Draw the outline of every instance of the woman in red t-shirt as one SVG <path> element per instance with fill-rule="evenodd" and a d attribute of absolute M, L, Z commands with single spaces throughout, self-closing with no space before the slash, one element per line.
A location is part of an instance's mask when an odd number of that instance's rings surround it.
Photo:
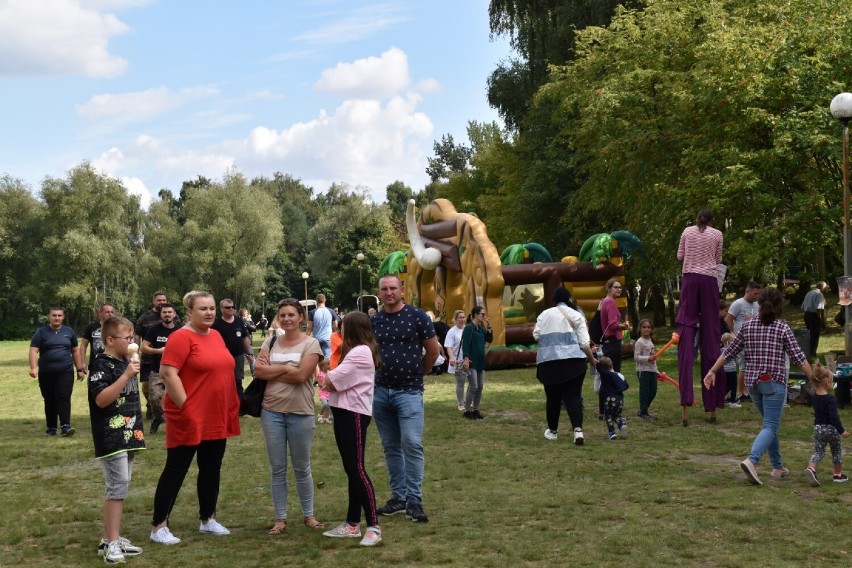
<path fill-rule="evenodd" d="M 215 515 L 219 490 L 221 466 L 228 437 L 240 435 L 239 404 L 234 377 L 234 360 L 219 333 L 211 328 L 216 315 L 216 305 L 213 296 L 206 292 L 193 291 L 186 294 L 183 300 L 189 323 L 169 336 L 161 361 L 160 373 L 166 388 L 163 404 L 166 421 L 166 437 L 167 459 L 156 489 L 150 540 L 167 546 L 181 541 L 169 531 L 168 519 L 190 465 L 196 454 L 199 471 L 197 483 L 201 534 L 227 535 L 231 532 L 215 520 Z"/>

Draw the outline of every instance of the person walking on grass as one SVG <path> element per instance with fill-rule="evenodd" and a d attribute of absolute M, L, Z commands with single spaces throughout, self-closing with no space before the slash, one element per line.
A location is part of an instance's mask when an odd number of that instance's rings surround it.
<path fill-rule="evenodd" d="M 348 481 L 348 508 L 345 522 L 323 534 L 329 537 L 357 538 L 361 536 L 360 527 L 361 510 L 364 511 L 367 528 L 360 544 L 364 546 L 373 546 L 382 541 L 382 532 L 379 526 L 374 488 L 365 467 L 364 456 L 368 429 L 372 413 L 375 369 L 381 365 L 376 341 L 368 316 L 362 312 L 351 312 L 344 317 L 342 323 L 342 334 L 343 340 L 340 363 L 335 369 L 329 370 L 326 378 L 321 379 L 321 386 L 330 391 L 329 402 L 334 418 L 334 435 Z M 329 365 L 324 361 L 320 366 L 328 369 Z"/>
<path fill-rule="evenodd" d="M 652 322 L 648 319 L 642 319 L 639 323 L 640 338 L 635 342 L 634 351 L 634 357 L 639 383 L 639 408 L 638 417 L 651 421 L 656 419 L 650 414 L 649 408 L 657 393 L 657 377 L 659 373 L 656 363 L 652 358 L 656 352 L 652 339 L 653 329 Z"/>
<path fill-rule="evenodd" d="M 824 294 L 828 288 L 827 284 L 823 281 L 819 281 L 814 288 L 807 293 L 801 306 L 804 313 L 804 319 L 805 325 L 809 332 L 810 348 L 809 357 L 812 358 L 816 356 L 821 332 L 826 326 L 825 307 L 825 299 Z"/>
<path fill-rule="evenodd" d="M 475 306 L 470 313 L 469 320 L 462 333 L 461 344 L 463 360 L 463 366 L 468 370 L 468 387 L 465 399 L 465 409 L 463 415 L 464 419 L 479 420 L 484 418 L 479 409 L 484 386 L 485 372 L 485 346 L 493 340 L 493 334 L 490 323 L 482 306 Z"/>
<path fill-rule="evenodd" d="M 149 430 L 149 434 L 156 434 L 164 422 L 163 403 L 163 396 L 165 392 L 165 386 L 160 373 L 160 361 L 170 334 L 182 327 L 173 305 L 167 302 L 160 307 L 160 323 L 148 329 L 141 345 L 141 353 L 149 358 L 148 368 L 150 369 L 148 384 L 148 401 L 152 411 L 153 419 Z"/>
<path fill-rule="evenodd" d="M 49 307 L 48 323 L 38 329 L 32 337 L 29 352 L 29 376 L 37 379 L 44 402 L 44 412 L 46 423 L 45 435 L 54 437 L 57 433 L 57 419 L 63 437 L 72 436 L 76 431 L 71 424 L 71 399 L 74 382 L 74 368 L 76 367 L 78 380 L 82 380 L 87 372 L 82 353 L 79 348 L 76 334 L 70 327 L 63 325 L 65 311 L 63 307 L 56 305 Z"/>
<path fill-rule="evenodd" d="M 101 461 L 106 487 L 103 509 L 103 537 L 98 549 L 98 554 L 103 557 L 106 564 L 124 563 L 125 557 L 139 555 L 143 550 L 120 535 L 124 500 L 128 495 L 135 453 L 145 448 L 139 387 L 137 377 L 140 367 L 139 360 L 127 362 L 128 347 L 134 338 L 134 326 L 129 320 L 119 317 L 110 317 L 101 323 L 99 336 L 104 350 L 96 356 L 89 369 L 88 392 L 89 409 L 95 456 Z"/>
<path fill-rule="evenodd" d="M 85 362 L 87 359 L 87 350 L 89 353 L 87 367 L 91 366 L 96 356 L 104 351 L 104 347 L 102 339 L 101 330 L 102 324 L 109 318 L 115 315 L 115 309 L 113 305 L 105 302 L 98 311 L 98 321 L 90 323 L 84 330 L 83 335 L 80 341 L 80 350 Z M 89 346 L 92 346 L 89 352 Z"/>
<path fill-rule="evenodd" d="M 601 380 L 599 396 L 603 403 L 604 413 L 604 420 L 607 426 L 609 440 L 613 440 L 619 437 L 625 438 L 627 434 L 627 422 L 623 415 L 624 396 L 623 391 L 626 387 L 626 382 L 624 376 L 613 369 L 613 362 L 606 356 L 599 358 L 597 369 Z"/>
<path fill-rule="evenodd" d="M 463 364 L 461 345 L 462 334 L 466 323 L 466 318 L 464 310 L 456 310 L 453 317 L 454 325 L 447 333 L 444 342 L 444 346 L 448 356 L 448 373 L 454 375 L 456 384 L 456 397 L 458 410 L 463 412 L 465 409 L 465 398 L 464 394 L 465 384 L 467 380 L 467 369 L 464 369 Z"/>
<path fill-rule="evenodd" d="M 382 442 L 392 496 L 377 512 L 382 515 L 393 515 L 403 513 L 413 522 L 428 522 L 428 517 L 422 508 L 422 488 L 425 466 L 423 443 L 425 412 L 423 396 L 424 385 L 423 376 L 429 373 L 440 351 L 433 324 L 425 312 L 403 302 L 404 285 L 396 274 L 388 274 L 379 280 L 379 294 L 384 306 L 371 320 L 382 363 L 376 374 L 373 407 L 373 415 Z"/>
<path fill-rule="evenodd" d="M 749 456 L 739 464 L 753 485 L 762 485 L 756 467 L 764 453 L 768 453 L 773 468 L 772 477 L 784 477 L 790 473 L 784 466 L 781 456 L 778 432 L 784 407 L 787 399 L 787 383 L 788 375 L 787 356 L 795 364 L 800 366 L 809 380 L 813 380 L 813 371 L 787 323 L 780 319 L 784 295 L 776 288 L 766 288 L 761 291 L 758 301 L 760 309 L 758 317 L 746 322 L 731 344 L 727 346 L 710 368 L 703 380 L 705 388 L 713 389 L 719 375 L 725 380 L 722 370 L 725 362 L 738 356 L 741 352 L 745 353 L 745 383 L 751 398 L 762 418 L 762 428 L 755 438 Z"/>
<path fill-rule="evenodd" d="M 835 397 L 831 394 L 834 378 L 831 372 L 817 363 L 814 368 L 811 402 L 814 412 L 814 424 L 813 435 L 814 451 L 804 472 L 807 479 L 812 486 L 821 485 L 816 476 L 817 466 L 824 457 L 826 445 L 830 446 L 834 470 L 833 477 L 833 482 L 842 483 L 848 481 L 848 476 L 842 473 L 842 448 L 841 437 L 849 437 L 850 433 L 843 426 L 840 420 Z"/>
<path fill-rule="evenodd" d="M 756 281 L 748 281 L 743 297 L 732 302 L 725 317 L 725 322 L 734 337 L 740 330 L 744 323 L 758 316 L 759 306 L 757 301 L 762 287 Z M 741 402 L 750 401 L 744 382 L 744 355 L 742 353 L 734 363 L 737 369 L 737 378 L 736 394 L 733 400 L 726 405 L 730 408 L 741 408 Z"/>
<path fill-rule="evenodd" d="M 721 262 L 723 246 L 723 234 L 714 227 L 714 214 L 705 208 L 698 213 L 695 224 L 684 229 L 680 238 L 676 259 L 682 262 L 682 285 L 676 321 L 680 338 L 677 353 L 683 427 L 688 425 L 688 408 L 694 403 L 693 367 L 695 351 L 689 347 L 694 345 L 700 327 L 699 343 L 701 355 L 701 369 L 704 374 L 719 356 L 720 349 L 721 328 L 719 324 L 719 283 L 717 277 L 717 267 Z M 716 409 L 724 408 L 725 378 L 720 366 L 714 390 L 702 389 L 703 410 L 710 415 L 710 423 L 716 423 Z"/>
<path fill-rule="evenodd" d="M 582 388 L 586 372 L 587 361 L 593 367 L 597 362 L 590 348 L 590 340 L 585 317 L 571 300 L 571 293 L 561 286 L 554 290 L 552 297 L 555 306 L 543 311 L 538 317 L 533 332 L 533 337 L 539 344 L 536 360 L 536 377 L 543 385 L 546 397 L 546 419 L 548 428 L 544 431 L 544 437 L 549 440 L 557 440 L 560 415 L 563 404 L 567 411 L 573 432 L 574 445 L 584 445 Z"/>

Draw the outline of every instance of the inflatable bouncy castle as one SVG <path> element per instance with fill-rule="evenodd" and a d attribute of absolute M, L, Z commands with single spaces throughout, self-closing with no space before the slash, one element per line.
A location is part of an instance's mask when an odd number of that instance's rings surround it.
<path fill-rule="evenodd" d="M 624 279 L 624 261 L 642 244 L 632 234 L 622 231 L 593 235 L 581 248 L 581 257 L 566 257 L 555 263 L 549 252 L 537 243 L 511 245 L 500 255 L 488 237 L 484 223 L 474 215 L 457 212 L 452 203 L 445 199 L 436 199 L 424 208 L 416 221 L 413 200 L 409 201 L 405 219 L 411 249 L 390 254 L 380 266 L 379 276 L 396 272 L 404 282 L 406 302 L 435 314 L 436 318 L 452 324 L 449 320 L 456 309 L 469 313 L 476 304 L 486 308 L 494 333 L 494 340 L 485 355 L 488 369 L 534 364 L 536 346 L 532 334 L 536 319 L 543 310 L 549 307 L 553 291 L 559 285 L 570 290 L 578 306 L 591 318 L 605 293 L 605 283 L 611 278 Z M 626 298 L 620 298 L 617 303 L 622 311 L 626 311 Z"/>

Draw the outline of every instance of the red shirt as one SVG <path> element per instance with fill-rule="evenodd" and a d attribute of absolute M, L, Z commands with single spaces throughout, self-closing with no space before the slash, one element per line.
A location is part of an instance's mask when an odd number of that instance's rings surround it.
<path fill-rule="evenodd" d="M 166 447 L 193 446 L 203 441 L 223 439 L 240 434 L 239 417 L 239 406 L 234 373 L 234 359 L 226 347 L 221 335 L 213 329 L 208 335 L 200 335 L 186 328 L 181 328 L 170 335 L 160 363 L 177 368 L 180 379 L 186 392 L 187 397 L 182 408 L 178 409 L 167 393 L 163 400 L 164 413 L 167 421 L 166 436 Z"/>

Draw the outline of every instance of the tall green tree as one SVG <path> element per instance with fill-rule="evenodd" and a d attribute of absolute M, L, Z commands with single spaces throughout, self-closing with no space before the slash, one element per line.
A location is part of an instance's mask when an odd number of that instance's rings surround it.
<path fill-rule="evenodd" d="M 45 313 L 44 306 L 38 304 L 39 290 L 39 275 L 36 269 L 41 250 L 47 213 L 44 207 L 33 195 L 21 180 L 5 175 L 0 177 L 0 338 L 20 338 L 31 334 L 35 319 Z"/>
<path fill-rule="evenodd" d="M 609 219 L 640 236 L 648 246 L 650 264 L 657 271 L 677 271 L 674 253 L 680 232 L 702 207 L 712 207 L 726 236 L 726 259 L 735 275 L 778 274 L 791 259 L 810 256 L 821 247 L 838 250 L 837 126 L 827 111 L 828 103 L 852 73 L 849 11 L 827 0 L 711 1 L 649 0 L 643 11 L 621 10 L 607 28 L 590 28 L 578 33 L 577 60 L 552 72 L 552 80 L 537 96 L 536 105 L 549 111 L 570 153 L 569 167 L 576 171 L 579 187 L 562 219 L 582 227 L 595 219 Z"/>
<path fill-rule="evenodd" d="M 408 247 L 400 238 L 390 223 L 390 208 L 386 205 L 378 205 L 372 202 L 365 190 L 353 190 L 344 184 L 333 184 L 327 192 L 319 194 L 316 200 L 323 214 L 309 233 L 307 263 L 311 277 L 311 296 L 323 291 L 332 302 L 352 308 L 359 293 L 359 264 L 356 259 L 358 252 L 363 253 L 366 258 L 360 269 L 366 293 L 373 293 L 375 286 L 373 278 L 382 259 L 390 252 Z"/>
<path fill-rule="evenodd" d="M 78 318 L 89 319 L 94 316 L 96 306 L 106 300 L 112 301 L 121 314 L 128 312 L 137 302 L 138 259 L 142 249 L 142 215 L 138 197 L 128 193 L 119 181 L 97 171 L 87 162 L 70 170 L 65 178 L 47 178 L 42 182 L 41 195 L 46 211 L 42 251 L 36 258 L 38 278 L 38 286 L 34 299 L 44 306 L 54 302 L 62 302 L 69 310 L 69 321 L 73 324 L 79 322 Z"/>
<path fill-rule="evenodd" d="M 607 25 L 615 8 L 620 5 L 632 5 L 637 3 L 621 0 L 490 0 L 489 5 L 490 28 L 492 35 L 508 36 L 512 47 L 518 55 L 503 61 L 491 75 L 488 81 L 488 99 L 490 104 L 498 110 L 507 127 L 513 129 L 524 128 L 525 120 L 536 92 L 548 79 L 548 65 L 562 65 L 574 58 L 574 44 L 576 30 L 591 26 Z"/>
<path fill-rule="evenodd" d="M 275 201 L 265 190 L 250 185 L 242 174 L 232 171 L 226 174 L 221 182 L 212 182 L 200 187 L 185 187 L 182 208 L 186 219 L 182 225 L 170 216 L 172 204 L 163 202 L 153 204 L 151 216 L 155 221 L 150 225 L 147 237 L 148 251 L 161 262 L 162 269 L 155 274 L 160 278 L 170 278 L 179 294 L 195 288 L 211 291 L 217 298 L 230 297 L 240 306 L 259 304 L 267 264 L 281 244 L 281 222 L 269 212 L 278 210 Z"/>

